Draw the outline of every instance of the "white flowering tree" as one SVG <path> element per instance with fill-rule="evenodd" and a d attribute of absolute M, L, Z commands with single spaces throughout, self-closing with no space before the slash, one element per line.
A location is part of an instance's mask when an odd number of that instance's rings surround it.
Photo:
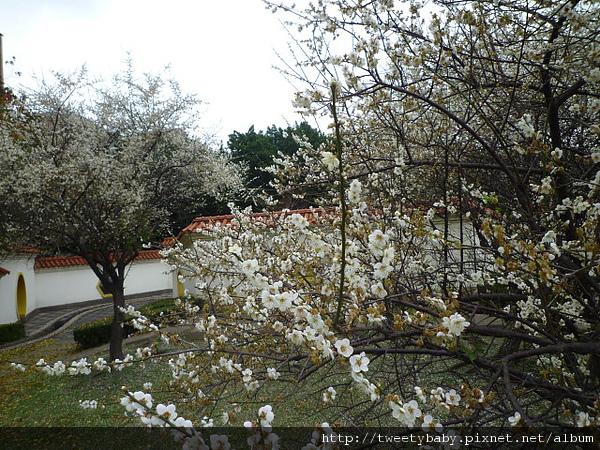
<path fill-rule="evenodd" d="M 185 349 L 168 361 L 181 398 L 208 417 L 193 423 L 202 426 L 217 410 L 226 424 L 239 418 L 239 399 L 276 391 L 272 386 L 286 386 L 248 427 L 277 422 L 277 405 L 301 385 L 313 396 L 309 420 L 347 425 L 399 425 L 444 434 L 449 427 L 586 427 L 600 424 L 600 343 L 599 148 L 600 72 L 599 7 L 590 1 L 533 2 L 435 1 L 424 10 L 416 3 L 387 0 L 322 0 L 303 10 L 267 1 L 272 10 L 290 12 L 304 59 L 292 75 L 312 81 L 295 102 L 306 114 L 324 113 L 333 117 L 332 140 L 319 149 L 309 147 L 279 162 L 280 192 L 296 183 L 329 189 L 322 199 L 323 207 L 310 213 L 283 213 L 260 218 L 238 210 L 230 227 L 217 227 L 190 247 L 174 247 L 166 255 L 170 262 L 193 280 L 206 305 L 202 311 L 188 308 L 190 322 L 202 335 L 197 341 L 180 340 Z M 147 421 L 161 422 L 166 415 L 146 406 L 151 400 L 140 390 L 123 398 L 124 406 Z M 313 440 L 311 449 L 324 444 Z"/>
<path fill-rule="evenodd" d="M 290 180 L 331 188 L 331 195 L 322 197 L 326 209 L 309 220 L 300 215 L 278 216 L 265 224 L 241 213 L 233 228 L 214 230 L 214 241 L 201 241 L 193 249 L 172 251 L 173 262 L 197 276 L 210 307 L 196 324 L 206 337 L 212 360 L 205 382 L 196 368 L 202 367 L 192 352 L 173 367 L 184 392 L 197 381 L 205 403 L 218 397 L 214 390 L 225 379 L 253 392 L 267 383 L 300 380 L 346 369 L 351 384 L 366 396 L 347 405 L 334 385 L 320 389 L 331 421 L 390 424 L 382 416 L 385 409 L 400 425 L 426 427 L 434 425 L 492 426 L 589 425 L 599 422 L 598 339 L 599 307 L 598 256 L 598 117 L 599 107 L 598 6 L 593 2 L 434 2 L 424 11 L 417 4 L 388 1 L 320 1 L 304 10 L 268 2 L 275 11 L 289 11 L 305 58 L 294 75 L 312 82 L 296 99 L 296 105 L 308 114 L 329 113 L 334 119 L 332 148 L 307 149 L 280 162 L 281 190 L 290 187 Z"/>
<path fill-rule="evenodd" d="M 124 305 L 124 282 L 129 266 L 144 243 L 160 240 L 171 232 L 168 221 L 169 215 L 181 205 L 197 199 L 197 193 L 217 197 L 241 187 L 237 169 L 223 157 L 210 150 L 198 127 L 199 102 L 195 97 L 182 93 L 175 82 L 148 75 L 138 79 L 131 69 L 113 80 L 110 85 L 92 82 L 84 70 L 73 76 L 57 76 L 54 83 L 43 83 L 37 91 L 28 93 L 24 104 L 8 106 L 6 111 L 18 111 L 20 107 L 29 113 L 21 120 L 2 120 L 0 132 L 2 151 L 0 155 L 0 204 L 8 222 L 5 226 L 11 243 L 35 247 L 41 251 L 80 255 L 85 258 L 100 281 L 105 292 L 112 294 L 115 310 L 110 351 L 111 359 L 122 358 L 122 328 L 123 314 L 119 307 Z"/>

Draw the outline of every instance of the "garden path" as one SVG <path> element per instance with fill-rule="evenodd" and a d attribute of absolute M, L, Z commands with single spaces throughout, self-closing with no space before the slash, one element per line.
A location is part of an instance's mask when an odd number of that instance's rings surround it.
<path fill-rule="evenodd" d="M 20 347 L 24 347 L 44 340 L 51 339 L 56 342 L 57 347 L 66 344 L 73 343 L 73 329 L 85 323 L 89 323 L 98 319 L 112 315 L 113 308 L 112 303 L 108 303 L 84 307 L 80 305 L 70 307 L 42 310 L 34 314 L 25 323 L 26 338 L 18 341 L 6 344 L 0 346 L 0 351 L 16 349 Z M 163 294 L 161 295 L 152 295 L 126 300 L 126 304 L 138 308 L 148 303 L 170 297 Z M 102 349 L 89 349 L 90 354 L 96 353 Z"/>

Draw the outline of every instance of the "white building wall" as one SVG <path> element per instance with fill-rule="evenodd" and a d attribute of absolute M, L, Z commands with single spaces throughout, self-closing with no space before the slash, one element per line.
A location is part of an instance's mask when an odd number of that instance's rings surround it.
<path fill-rule="evenodd" d="M 173 275 L 170 271 L 170 267 L 160 260 L 152 260 L 148 261 L 138 261 L 133 263 L 125 280 L 125 295 L 131 295 L 149 292 L 164 291 L 168 290 L 173 292 Z"/>
<path fill-rule="evenodd" d="M 85 265 L 76 267 L 45 269 L 37 269 L 36 274 L 36 280 L 38 297 L 37 302 L 37 308 L 59 306 L 76 303 L 101 300 L 103 297 L 97 288 L 99 281 L 91 269 Z M 134 262 L 130 267 L 125 279 L 125 296 L 161 291 L 173 291 L 172 274 L 167 273 L 168 267 L 159 260 Z"/>
<path fill-rule="evenodd" d="M 449 259 L 449 263 L 453 264 L 463 263 L 465 269 L 472 269 L 476 267 L 485 259 L 485 255 L 479 250 L 480 244 L 475 230 L 471 221 L 465 218 L 461 221 L 458 216 L 452 216 L 448 222 L 448 239 L 457 245 L 451 248 L 448 255 Z M 443 218 L 436 217 L 431 221 L 436 229 L 443 233 L 445 228 Z M 435 267 L 434 261 L 439 260 L 435 258 L 430 262 Z M 462 249 L 457 244 L 462 243 Z M 438 253 L 435 257 L 439 257 Z"/>
<path fill-rule="evenodd" d="M 36 272 L 36 289 L 38 297 L 37 302 L 38 308 L 58 306 L 68 304 L 103 299 L 97 288 L 98 279 L 89 267 L 83 266 L 46 269 L 38 269 Z"/>
<path fill-rule="evenodd" d="M 30 313 L 37 307 L 36 302 L 36 288 L 34 268 L 35 259 L 33 255 L 12 255 L 8 258 L 0 259 L 0 267 L 10 271 L 9 274 L 0 277 L 0 324 L 17 322 L 19 319 L 17 301 L 17 288 L 19 276 L 23 276 L 25 291 L 26 314 Z"/>

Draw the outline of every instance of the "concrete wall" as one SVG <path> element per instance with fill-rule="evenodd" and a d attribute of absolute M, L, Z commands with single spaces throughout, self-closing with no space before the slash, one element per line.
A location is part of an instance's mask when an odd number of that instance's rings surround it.
<path fill-rule="evenodd" d="M 173 283 L 174 277 L 170 271 L 170 267 L 160 260 L 152 260 L 148 261 L 138 261 L 133 263 L 125 280 L 125 295 L 132 295 L 150 292 L 163 291 L 170 290 L 176 296 L 176 288 Z"/>
<path fill-rule="evenodd" d="M 79 266 L 71 268 L 37 269 L 35 280 L 38 294 L 37 303 L 37 308 L 61 306 L 67 304 L 88 301 L 100 300 L 104 297 L 98 289 L 99 280 L 88 266 Z M 173 289 L 172 274 L 167 273 L 168 267 L 159 260 L 134 262 L 130 267 L 125 279 L 125 295 L 133 295 Z"/>
<path fill-rule="evenodd" d="M 462 261 L 464 265 L 465 269 L 474 269 L 485 259 L 485 255 L 478 249 L 480 245 L 476 232 L 471 221 L 465 218 L 461 221 L 458 216 L 451 216 L 448 222 L 448 234 L 449 240 L 457 244 L 462 241 L 462 249 L 458 247 L 451 248 L 448 255 L 450 264 L 458 264 Z M 431 221 L 436 229 L 443 233 L 445 228 L 444 219 L 436 217 Z"/>
<path fill-rule="evenodd" d="M 37 308 L 36 297 L 37 299 L 34 266 L 35 260 L 33 255 L 12 255 L 8 258 L 0 259 L 0 267 L 10 271 L 9 274 L 0 277 L 0 324 L 5 323 L 12 323 L 19 320 L 19 314 L 24 315 L 29 314 Z"/>
<path fill-rule="evenodd" d="M 104 299 L 97 287 L 99 280 L 88 266 L 81 266 L 34 270 L 35 259 L 33 255 L 19 256 L 12 255 L 0 261 L 0 266 L 11 273 L 0 277 L 0 324 L 15 322 L 39 308 L 58 307 L 77 303 L 98 301 Z M 173 296 L 177 296 L 177 278 L 161 260 L 143 260 L 132 263 L 125 279 L 125 295 L 129 296 L 160 292 L 170 292 Z"/>
<path fill-rule="evenodd" d="M 83 266 L 76 267 L 45 269 L 38 269 L 36 272 L 36 290 L 38 295 L 37 304 L 39 308 L 58 306 L 71 303 L 76 303 L 84 301 L 98 300 L 103 298 L 97 288 L 98 280 L 90 268 Z"/>

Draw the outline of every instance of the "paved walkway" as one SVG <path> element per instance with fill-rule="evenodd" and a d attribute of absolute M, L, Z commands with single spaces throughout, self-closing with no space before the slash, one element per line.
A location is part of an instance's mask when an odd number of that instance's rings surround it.
<path fill-rule="evenodd" d="M 113 306 L 111 302 L 84 307 L 80 305 L 69 308 L 48 309 L 36 312 L 32 317 L 25 322 L 25 326 L 26 338 L 18 341 L 2 345 L 0 345 L 0 350 L 12 349 L 53 337 L 58 340 L 64 342 L 73 342 L 73 329 L 85 323 L 91 322 L 104 317 L 112 316 L 113 312 Z M 135 306 L 136 308 L 155 301 L 170 297 L 163 294 L 161 295 L 153 295 L 126 300 L 126 304 Z"/>

